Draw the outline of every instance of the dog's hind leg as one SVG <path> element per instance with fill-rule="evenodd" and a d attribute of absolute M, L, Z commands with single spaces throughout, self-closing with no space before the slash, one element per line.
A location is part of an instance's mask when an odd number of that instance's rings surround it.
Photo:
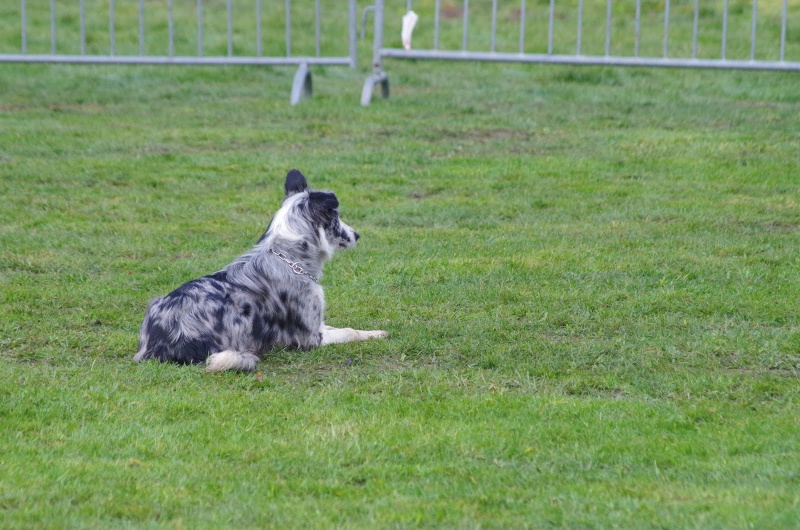
<path fill-rule="evenodd" d="M 321 345 L 340 343 L 345 343 L 369 340 L 374 339 L 383 339 L 388 337 L 387 331 L 377 330 L 371 331 L 357 330 L 350 328 L 335 328 L 328 326 L 323 326 L 321 330 L 322 334 L 322 338 Z"/>
<path fill-rule="evenodd" d="M 255 369 L 260 357 L 249 353 L 243 353 L 231 350 L 226 350 L 221 352 L 215 353 L 209 356 L 206 361 L 206 371 L 223 371 L 227 370 L 246 371 L 251 371 Z"/>

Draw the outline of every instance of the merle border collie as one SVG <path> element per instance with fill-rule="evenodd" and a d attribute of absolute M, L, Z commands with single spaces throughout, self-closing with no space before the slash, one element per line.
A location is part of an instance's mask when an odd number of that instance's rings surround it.
<path fill-rule="evenodd" d="M 140 332 L 138 351 L 133 358 L 138 362 L 153 359 L 184 364 L 199 364 L 205 362 L 208 371 L 235 370 L 253 370 L 262 355 L 274 346 L 298 348 L 304 350 L 332 343 L 343 343 L 388 337 L 385 331 L 364 331 L 347 328 L 336 329 L 323 323 L 324 305 L 323 288 L 318 284 L 324 262 L 331 258 L 336 250 L 354 247 L 359 233 L 339 219 L 337 197 L 331 192 L 310 190 L 303 174 L 294 168 L 287 175 L 285 183 L 286 198 L 257 244 L 219 272 L 190 281 L 168 294 L 150 302 Z"/>

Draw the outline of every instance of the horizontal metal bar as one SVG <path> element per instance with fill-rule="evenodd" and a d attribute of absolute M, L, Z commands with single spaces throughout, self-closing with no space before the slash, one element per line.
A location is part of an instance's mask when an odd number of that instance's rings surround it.
<path fill-rule="evenodd" d="M 655 57 L 626 57 L 604 56 L 530 54 L 464 51 L 407 50 L 392 48 L 384 48 L 379 51 L 380 57 L 410 59 L 426 59 L 501 62 L 536 63 L 588 65 L 625 66 L 693 68 L 800 71 L 800 62 L 732 60 L 724 59 L 686 59 Z"/>
<path fill-rule="evenodd" d="M 351 57 L 304 57 L 300 56 L 284 57 L 218 57 L 174 56 L 170 57 L 162 56 L 109 56 L 45 54 L 41 55 L 27 54 L 0 54 L 0 62 L 33 63 L 81 63 L 104 64 L 135 64 L 148 65 L 163 64 L 186 65 L 296 65 L 304 64 L 313 65 L 351 65 Z"/>

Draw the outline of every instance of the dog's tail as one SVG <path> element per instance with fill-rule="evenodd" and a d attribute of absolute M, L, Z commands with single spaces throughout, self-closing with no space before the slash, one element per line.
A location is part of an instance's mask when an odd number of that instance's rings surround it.
<path fill-rule="evenodd" d="M 254 370 L 259 360 L 258 356 L 248 353 L 243 353 L 232 350 L 226 350 L 221 352 L 215 353 L 209 356 L 206 361 L 206 371 L 223 371 L 227 370 L 246 371 L 250 371 Z"/>

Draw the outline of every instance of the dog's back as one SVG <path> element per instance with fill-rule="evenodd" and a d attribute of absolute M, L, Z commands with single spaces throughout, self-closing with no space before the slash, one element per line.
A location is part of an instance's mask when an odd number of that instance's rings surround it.
<path fill-rule="evenodd" d="M 276 344 L 309 348 L 317 341 L 303 339 L 311 334 L 308 321 L 321 323 L 321 314 L 317 320 L 311 315 L 302 315 L 303 304 L 299 299 L 304 293 L 289 294 L 289 288 L 298 286 L 284 285 L 278 289 L 270 276 L 261 277 L 261 289 L 257 290 L 230 282 L 226 270 L 186 283 L 166 296 L 155 300 L 149 306 L 140 332 L 139 349 L 135 357 L 136 361 L 155 359 L 183 364 L 204 363 L 211 354 L 228 350 L 255 356 L 268 350 Z"/>

